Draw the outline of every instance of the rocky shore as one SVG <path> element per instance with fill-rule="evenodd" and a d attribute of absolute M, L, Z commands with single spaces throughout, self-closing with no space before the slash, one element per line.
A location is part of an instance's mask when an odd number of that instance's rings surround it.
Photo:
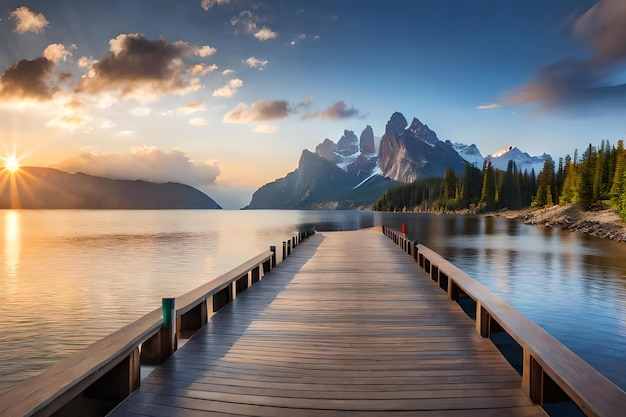
<path fill-rule="evenodd" d="M 528 209 L 519 211 L 505 211 L 494 213 L 493 215 L 516 219 L 522 221 L 526 224 L 541 225 L 548 227 L 554 227 L 575 232 L 584 233 L 596 237 L 614 240 L 620 242 L 626 242 L 626 223 L 619 218 L 614 208 L 604 204 L 595 204 L 588 210 L 584 210 L 581 205 L 555 206 L 546 209 L 532 210 Z"/>

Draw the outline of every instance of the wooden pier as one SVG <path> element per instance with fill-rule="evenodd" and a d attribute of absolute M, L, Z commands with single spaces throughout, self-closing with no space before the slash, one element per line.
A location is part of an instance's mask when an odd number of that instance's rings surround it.
<path fill-rule="evenodd" d="M 239 296 L 236 301 L 225 307 L 183 347 L 141 383 L 141 387 L 111 413 L 112 417 L 144 415 L 151 416 L 190 416 L 233 415 L 256 416 L 416 416 L 544 416 L 543 408 L 533 404 L 521 388 L 521 379 L 490 341 L 481 337 L 470 318 L 432 281 L 377 229 L 364 231 L 317 234 L 300 245 L 294 255 L 274 269 L 262 282 Z"/>
<path fill-rule="evenodd" d="M 319 233 L 307 239 L 303 233 L 282 243 L 284 261 L 277 264 L 275 246 L 177 299 L 164 299 L 162 307 L 40 374 L 0 395 L 0 417 L 97 415 L 86 409 L 95 404 L 106 410 L 118 404 L 109 416 L 161 416 L 362 417 L 387 416 L 546 416 L 541 404 L 570 398 L 587 416 L 619 417 L 626 408 L 626 393 L 540 328 L 462 271 L 426 247 L 408 239 L 406 234 L 385 227 L 358 231 Z M 497 332 L 505 332 L 519 345 L 521 370 L 515 371 L 489 338 Z M 140 380 L 140 364 L 158 364 L 151 374 Z M 474 314 L 467 315 L 456 300 L 472 300 Z M 189 341 L 177 351 L 178 339 L 190 337 Z"/>

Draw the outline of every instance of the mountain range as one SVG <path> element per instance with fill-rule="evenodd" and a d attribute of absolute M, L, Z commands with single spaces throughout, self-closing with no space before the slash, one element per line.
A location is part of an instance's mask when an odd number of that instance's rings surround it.
<path fill-rule="evenodd" d="M 154 183 L 143 181 L 117 180 L 92 176 L 81 173 L 71 174 L 51 168 L 31 167 L 22 167 L 14 175 L 5 170 L 0 173 L 0 208 L 49 209 L 221 209 L 219 205 L 207 195 L 190 186 L 177 183 Z"/>
<path fill-rule="evenodd" d="M 484 158 L 475 144 L 467 145 L 457 142 L 441 141 L 433 130 L 416 118 L 409 124 L 402 113 L 394 112 L 388 121 L 377 152 L 372 126 L 367 125 L 358 138 L 354 131 L 346 130 L 336 143 L 327 138 L 317 145 L 315 151 L 303 150 L 297 168 L 283 177 L 261 187 L 253 194 L 251 202 L 245 209 L 350 209 L 366 207 L 373 203 L 382 192 L 397 185 L 431 177 L 443 177 L 447 168 L 451 167 L 457 174 L 462 174 L 467 163 L 481 169 L 486 162 L 499 169 L 506 170 L 508 162 L 512 160 L 521 171 L 534 169 L 537 174 L 547 159 L 551 159 L 549 154 L 533 157 L 513 146 L 509 146 Z"/>

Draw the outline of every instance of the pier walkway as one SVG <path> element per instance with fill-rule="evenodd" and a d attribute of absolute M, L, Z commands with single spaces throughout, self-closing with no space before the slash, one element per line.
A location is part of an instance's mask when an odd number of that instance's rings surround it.
<path fill-rule="evenodd" d="M 520 387 L 521 377 L 508 363 L 488 338 L 481 337 L 472 321 L 423 270 L 377 228 L 359 231 L 319 233 L 302 242 L 290 257 L 270 271 L 261 282 L 238 295 L 235 300 L 223 308 L 180 349 L 142 381 L 140 388 L 109 414 L 113 417 L 130 416 L 264 416 L 268 417 L 385 416 L 546 416 L 542 407 L 533 404 Z"/>

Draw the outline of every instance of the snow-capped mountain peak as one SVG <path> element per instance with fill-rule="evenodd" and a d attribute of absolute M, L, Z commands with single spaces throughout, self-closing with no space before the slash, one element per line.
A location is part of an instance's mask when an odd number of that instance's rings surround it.
<path fill-rule="evenodd" d="M 525 152 L 514 146 L 508 146 L 495 153 L 487 156 L 485 160 L 491 163 L 494 168 L 501 170 L 506 171 L 509 161 L 513 161 L 517 167 L 517 170 L 530 172 L 533 168 L 536 174 L 540 172 L 546 160 L 552 160 L 551 156 L 545 153 L 540 156 L 532 156 Z"/>
<path fill-rule="evenodd" d="M 448 140 L 446 142 L 466 161 L 475 167 L 481 169 L 484 162 L 484 158 L 475 144 L 468 145 L 457 142 L 452 142 Z"/>

